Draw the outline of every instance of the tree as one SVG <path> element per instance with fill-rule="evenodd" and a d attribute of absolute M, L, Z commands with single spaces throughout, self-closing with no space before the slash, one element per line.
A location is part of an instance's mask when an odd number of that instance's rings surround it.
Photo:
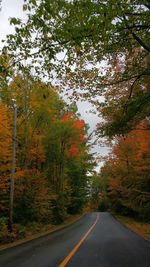
<path fill-rule="evenodd" d="M 19 148 L 17 154 L 18 161 L 17 162 L 16 185 L 15 204 L 15 220 L 26 223 L 31 220 L 50 222 L 52 218 L 51 213 L 51 196 L 53 193 L 48 182 L 48 178 L 46 175 L 46 165 L 48 161 L 46 151 L 46 143 L 48 132 L 52 130 L 53 121 L 60 115 L 59 113 L 64 104 L 59 98 L 54 88 L 40 81 L 35 81 L 31 76 L 25 77 L 19 76 L 14 78 L 14 80 L 9 87 L 10 93 L 15 95 L 19 112 L 18 119 L 18 132 Z"/>
<path fill-rule="evenodd" d="M 110 202 L 112 209 L 120 213 L 127 215 L 133 216 L 144 220 L 149 222 L 149 208 L 150 210 L 149 201 L 150 196 L 149 187 L 150 180 L 149 173 L 149 163 L 150 159 L 149 154 L 150 149 L 149 138 L 149 131 L 145 130 L 145 128 L 149 127 L 149 122 L 150 121 L 146 120 L 141 123 L 132 131 L 126 136 L 117 138 L 117 142 L 114 146 L 112 153 L 112 158 L 106 162 L 105 166 L 102 170 L 101 174 L 104 180 L 107 178 L 107 188 L 106 193 Z"/>
<path fill-rule="evenodd" d="M 0 212 L 1 216 L 6 215 L 9 209 L 9 182 L 11 169 L 12 155 L 12 126 L 11 115 L 13 114 L 10 114 L 8 109 L 0 100 L 0 111 L 1 109 L 0 118 L 0 197 L 1 201 L 0 202 Z"/>
<path fill-rule="evenodd" d="M 10 81 L 6 75 L 5 83 L 2 85 L 0 106 L 1 110 L 0 122 L 0 181 L 1 196 L 0 211 L 2 215 L 0 237 L 0 241 L 4 237 L 10 240 L 19 235 L 21 225 L 28 225 L 29 222 L 34 223 L 59 223 L 63 221 L 67 214 L 77 213 L 81 211 L 86 202 L 87 196 L 87 188 L 88 180 L 87 173 L 92 167 L 91 163 L 92 159 L 89 155 L 89 146 L 86 142 L 87 128 L 83 120 L 80 119 L 76 106 L 74 105 L 69 106 L 62 100 L 58 94 L 58 88 L 42 81 L 24 72 L 12 76 Z M 12 153 L 12 145 L 15 141 L 17 145 L 15 161 L 15 167 L 13 164 L 13 171 L 15 171 L 14 182 L 14 204 L 11 210 L 14 216 L 10 226 L 8 224 L 9 210 L 8 199 L 10 188 Z M 14 124 L 17 125 L 17 136 L 12 137 L 13 121 L 13 103 L 17 109 L 17 117 Z"/>
<path fill-rule="evenodd" d="M 97 104 L 99 109 L 99 101 L 97 101 L 97 96 L 105 94 L 105 92 L 115 90 L 120 91 L 121 86 L 124 99 L 122 108 L 122 97 L 119 101 L 118 113 L 121 109 L 121 115 L 119 118 L 115 116 L 106 125 L 102 130 L 104 134 L 111 135 L 118 132 L 118 126 L 121 132 L 126 132 L 132 128 L 132 124 L 138 123 L 140 119 L 138 115 L 142 112 L 142 118 L 147 116 L 148 112 L 149 100 L 148 78 L 149 74 L 149 54 L 150 50 L 149 43 L 150 39 L 149 32 L 149 9 L 150 11 L 149 1 L 129 1 L 123 0 L 118 3 L 114 0 L 104 1 L 96 1 L 92 0 L 80 1 L 62 1 L 58 0 L 54 3 L 44 0 L 40 2 L 36 1 L 25 1 L 24 10 L 29 12 L 27 23 L 23 23 L 18 19 L 14 18 L 10 20 L 16 27 L 16 35 L 8 35 L 9 52 L 16 62 L 21 68 L 21 59 L 30 57 L 33 67 L 34 61 L 38 62 L 40 68 L 36 65 L 36 70 L 53 73 L 54 67 L 57 74 L 61 73 L 61 77 L 65 78 L 65 84 L 69 79 L 72 89 L 75 84 L 75 88 L 86 89 L 84 95 Z M 61 61 L 57 55 L 61 52 L 66 53 L 65 60 Z M 138 86 L 139 93 L 135 92 Z M 106 99 L 105 104 L 109 104 Z M 143 92 L 143 83 L 145 89 Z M 119 99 L 116 97 L 115 102 Z M 90 64 L 90 69 L 87 64 Z"/>
<path fill-rule="evenodd" d="M 90 166 L 88 156 L 88 147 L 86 143 L 86 129 L 84 121 L 79 119 L 76 114 L 71 112 L 70 110 L 66 111 L 64 109 L 64 114 L 59 118 L 58 116 L 51 126 L 51 130 L 48 134 L 46 138 L 46 163 L 47 175 L 49 178 L 49 182 L 54 189 L 54 194 L 52 197 L 54 216 L 56 222 L 63 220 L 66 215 L 67 211 L 71 213 L 76 213 L 83 208 L 86 198 L 87 177 L 88 165 Z"/>

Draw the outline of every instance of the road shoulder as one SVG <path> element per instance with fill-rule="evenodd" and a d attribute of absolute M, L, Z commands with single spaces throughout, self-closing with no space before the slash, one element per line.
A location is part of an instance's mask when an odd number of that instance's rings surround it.
<path fill-rule="evenodd" d="M 33 240 L 47 235 L 54 232 L 61 230 L 71 225 L 81 219 L 86 213 L 82 213 L 84 214 L 79 214 L 74 216 L 70 216 L 65 222 L 59 225 L 52 225 L 51 224 L 50 229 L 46 230 L 48 231 L 42 231 L 41 229 L 40 233 L 38 233 L 34 234 L 27 238 L 19 239 L 13 242 L 5 244 L 1 244 L 0 247 L 0 251 L 20 245 Z"/>
<path fill-rule="evenodd" d="M 140 222 L 128 217 L 114 214 L 112 215 L 120 222 L 124 225 L 131 230 L 144 238 L 145 240 L 150 241 L 150 223 L 146 223 Z"/>

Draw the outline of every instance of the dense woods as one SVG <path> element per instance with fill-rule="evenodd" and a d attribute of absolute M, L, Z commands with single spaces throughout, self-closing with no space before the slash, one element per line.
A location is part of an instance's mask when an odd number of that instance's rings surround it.
<path fill-rule="evenodd" d="M 106 1 L 82 0 L 77 1 L 57 0 L 53 1 L 43 0 L 24 0 L 23 10 L 28 15 L 25 22 L 17 18 L 11 18 L 10 23 L 15 26 L 15 34 L 9 34 L 1 52 L 0 63 L 0 165 L 0 202 L 0 226 L 2 230 L 0 238 L 3 239 L 3 234 L 9 238 L 12 226 L 10 219 L 10 188 L 12 176 L 13 145 L 16 141 L 15 184 L 13 210 L 13 218 L 16 225 L 25 225 L 29 222 L 54 223 L 60 223 L 66 218 L 67 214 L 75 214 L 81 211 L 91 199 L 91 209 L 107 210 L 107 209 L 148 222 L 150 218 L 150 122 L 150 33 L 150 5 L 148 0 L 122 1 L 110 0 Z M 89 150 L 87 134 L 88 127 L 78 114 L 75 104 L 68 105 L 60 98 L 58 88 L 45 81 L 51 81 L 56 80 L 62 93 L 71 90 L 71 96 L 75 101 L 81 98 L 94 104 L 98 115 L 103 118 L 97 126 L 96 133 L 98 138 L 104 137 L 111 147 L 111 154 L 103 160 L 104 164 L 99 174 L 95 173 L 91 179 L 87 174 L 93 167 L 93 160 Z M 13 137 L 12 133 L 14 128 L 14 111 L 17 107 L 17 138 Z"/>
<path fill-rule="evenodd" d="M 80 119 L 75 106 L 68 106 L 59 96 L 56 88 L 40 81 L 36 81 L 31 77 L 27 77 L 18 75 L 13 77 L 11 81 L 1 89 L 1 98 L 0 105 L 1 109 L 0 132 L 0 161 L 1 165 L 0 174 L 0 199 L 1 197 L 0 208 L 1 240 L 8 235 L 8 239 L 13 237 L 8 231 L 20 231 L 19 224 L 25 225 L 31 222 L 37 222 L 45 224 L 57 224 L 63 222 L 68 214 L 73 214 L 80 213 L 88 199 L 88 181 L 87 172 L 92 169 L 92 157 L 89 153 L 89 147 L 86 140 L 87 136 L 87 127 L 83 120 Z M 10 206 L 10 196 L 12 173 L 12 164 L 13 156 L 12 149 L 14 141 L 16 144 L 16 159 L 14 179 L 14 192 L 13 207 Z M 16 123 L 17 131 L 16 140 L 13 140 L 13 136 L 14 120 L 13 121 L 15 107 L 17 107 L 17 118 Z M 13 221 L 10 222 L 9 213 L 13 212 Z M 12 223 L 15 223 L 17 229 L 13 229 Z M 12 207 L 13 211 L 9 211 Z M 6 228 L 8 223 L 8 229 Z"/>
<path fill-rule="evenodd" d="M 99 186 L 100 193 L 98 197 L 98 201 L 99 209 L 103 209 L 106 210 L 107 208 L 119 214 L 126 215 L 145 221 L 149 222 L 150 220 L 149 213 L 150 215 L 150 194 L 149 190 L 150 186 L 150 144 L 149 131 L 145 130 L 146 126 L 149 126 L 149 120 L 146 120 L 141 123 L 132 131 L 128 135 L 117 138 L 111 154 L 105 163 L 101 170 L 99 177 L 99 183 L 97 187 Z"/>

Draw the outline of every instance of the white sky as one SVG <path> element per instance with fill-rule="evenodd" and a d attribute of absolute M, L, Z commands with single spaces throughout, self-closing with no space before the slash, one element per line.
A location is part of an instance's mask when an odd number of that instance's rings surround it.
<path fill-rule="evenodd" d="M 1 7 L 2 5 L 2 9 L 0 13 L 0 39 L 2 40 L 8 34 L 12 33 L 14 31 L 14 27 L 9 25 L 9 18 L 11 17 L 15 17 L 24 18 L 24 13 L 22 9 L 23 1 L 24 0 L 2 0 Z"/>
<path fill-rule="evenodd" d="M 9 25 L 9 18 L 11 17 L 15 17 L 23 19 L 25 18 L 25 15 L 22 9 L 22 6 L 24 1 L 22 0 L 2 0 L 1 7 L 2 5 L 2 9 L 0 12 L 0 47 L 1 49 L 3 45 L 1 42 L 2 39 L 5 39 L 6 35 L 14 32 L 14 27 Z M 100 120 L 96 114 L 93 114 L 89 113 L 91 106 L 87 101 L 84 102 L 78 101 L 78 108 L 81 115 L 84 120 L 89 124 L 90 128 L 90 132 L 91 132 L 95 129 L 96 125 Z M 102 147 L 98 145 L 95 145 L 93 149 L 92 147 L 92 152 L 95 152 L 101 155 L 106 155 L 108 152 L 108 148 L 106 147 Z M 97 167 L 97 170 L 99 170 L 99 167 Z M 102 165 L 100 162 L 100 166 Z"/>

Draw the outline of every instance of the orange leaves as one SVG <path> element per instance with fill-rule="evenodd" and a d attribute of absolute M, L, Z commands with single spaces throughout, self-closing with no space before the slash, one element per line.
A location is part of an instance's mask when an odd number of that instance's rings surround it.
<path fill-rule="evenodd" d="M 34 99 L 32 99 L 31 104 L 33 109 L 38 110 L 41 106 L 40 102 Z"/>
<path fill-rule="evenodd" d="M 39 164 L 45 161 L 45 159 L 44 148 L 42 142 L 43 137 L 40 135 L 35 134 L 33 138 L 32 143 L 29 145 L 28 150 L 28 161 L 30 162 L 34 162 L 34 164 Z"/>
<path fill-rule="evenodd" d="M 73 124 L 73 127 L 78 130 L 83 130 L 85 126 L 85 124 L 83 120 L 81 120 L 77 119 Z"/>
<path fill-rule="evenodd" d="M 9 115 L 9 112 L 5 105 L 0 102 L 0 136 L 0 161 L 4 163 L 3 164 L 8 161 L 9 158 L 10 160 L 11 152 L 12 134 L 10 123 L 11 125 L 11 123 Z"/>
<path fill-rule="evenodd" d="M 9 110 L 7 108 L 4 104 L 0 102 L 0 200 L 1 198 L 0 210 L 4 210 L 8 209 L 8 203 L 7 199 L 8 199 L 9 182 L 11 167 L 11 159 L 12 139 L 12 135 L 11 122 L 9 114 Z"/>
<path fill-rule="evenodd" d="M 136 166 L 137 163 L 141 163 L 140 162 L 144 164 L 143 156 L 146 155 L 148 155 L 150 152 L 150 144 L 149 131 L 144 129 L 149 126 L 145 124 L 148 124 L 148 122 L 147 122 L 146 121 L 141 123 L 133 130 L 124 138 L 119 138 L 118 141 L 117 145 L 114 147 L 113 151 L 118 160 L 122 161 L 128 159 L 126 160 L 130 161 L 133 166 Z"/>
<path fill-rule="evenodd" d="M 69 123 L 71 128 L 70 129 L 72 128 L 73 129 L 75 134 L 74 133 L 74 137 L 76 134 L 79 143 L 84 141 L 87 139 L 84 137 L 85 129 L 85 124 L 84 120 L 81 120 L 73 117 L 73 113 L 69 112 L 69 113 L 62 117 L 62 123 L 65 124 Z"/>
<path fill-rule="evenodd" d="M 66 123 L 70 122 L 71 123 L 73 128 L 79 130 L 83 130 L 85 126 L 85 124 L 84 120 L 76 119 L 78 118 L 73 118 L 73 114 L 74 113 L 70 112 L 69 113 L 63 116 L 61 121 L 63 122 L 61 123 Z"/>
<path fill-rule="evenodd" d="M 68 150 L 67 153 L 68 151 L 68 156 L 72 158 L 76 158 L 78 156 L 79 152 L 79 148 L 74 144 L 72 144 Z"/>
<path fill-rule="evenodd" d="M 70 131 L 70 135 L 68 137 L 67 148 L 66 153 L 67 151 L 67 156 L 73 158 L 78 157 L 81 148 L 80 147 L 80 146 L 86 139 L 84 135 L 85 128 L 85 124 L 84 121 L 77 118 L 73 117 L 73 113 L 71 112 L 69 112 L 69 113 L 63 116 L 61 121 L 62 121 L 63 124 L 68 125 L 67 131 Z"/>
<path fill-rule="evenodd" d="M 33 220 L 46 221 L 51 221 L 50 217 L 53 211 L 51 205 L 51 199 L 56 198 L 64 192 L 63 197 L 68 194 L 67 198 L 70 199 L 74 185 L 69 181 L 74 179 L 75 168 L 77 168 L 76 172 L 79 173 L 78 177 L 83 176 L 82 166 L 88 157 L 84 157 L 87 153 L 85 141 L 85 126 L 84 121 L 79 119 L 75 113 L 69 112 L 66 114 L 68 107 L 59 97 L 55 90 L 42 82 L 37 82 L 30 80 L 26 80 L 20 77 L 15 77 L 13 81 L 8 86 L 7 93 L 12 92 L 9 96 L 8 101 L 5 97 L 3 104 L 0 100 L 0 107 L 1 111 L 0 116 L 0 199 L 7 201 L 0 208 L 5 211 L 9 209 L 8 204 L 10 179 L 11 175 L 12 147 L 13 142 L 12 138 L 13 118 L 13 112 L 5 106 L 11 107 L 12 101 L 12 95 L 15 100 L 18 110 L 17 118 L 16 161 L 14 180 L 15 180 L 14 201 L 15 220 L 26 222 Z M 68 207 L 68 202 L 66 205 L 63 200 L 60 210 Z M 86 169 L 84 165 L 85 173 L 86 180 Z"/>
<path fill-rule="evenodd" d="M 26 170 L 23 170 L 19 168 L 16 170 L 16 173 L 15 178 L 17 179 L 24 178 L 26 175 Z"/>
<path fill-rule="evenodd" d="M 82 134 L 79 135 L 79 139 L 81 142 L 85 142 L 86 141 L 86 137 Z"/>
<path fill-rule="evenodd" d="M 71 112 L 67 114 L 62 117 L 62 123 L 72 122 L 72 118 L 73 112 L 72 114 Z"/>
<path fill-rule="evenodd" d="M 149 207 L 148 205 L 150 193 L 149 191 L 150 173 L 150 147 L 149 128 L 150 124 L 148 119 L 137 125 L 137 127 L 125 136 L 117 138 L 116 143 L 112 151 L 112 159 L 107 161 L 102 169 L 102 177 L 108 180 L 108 190 L 107 194 L 111 203 L 112 201 L 112 207 L 116 210 L 119 206 L 119 211 L 122 212 L 126 209 L 130 215 L 131 211 L 140 217 L 147 218 L 149 211 Z"/>

